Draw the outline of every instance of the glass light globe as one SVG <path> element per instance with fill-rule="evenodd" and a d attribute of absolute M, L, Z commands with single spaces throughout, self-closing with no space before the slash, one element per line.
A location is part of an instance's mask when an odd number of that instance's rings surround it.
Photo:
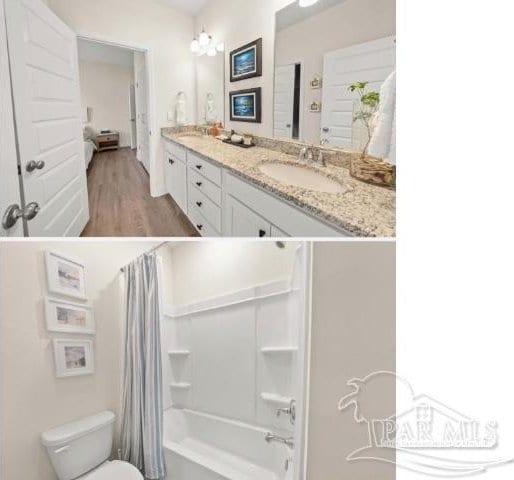
<path fill-rule="evenodd" d="M 208 49 L 207 54 L 209 57 L 213 57 L 217 55 L 216 47 L 212 46 Z"/>
<path fill-rule="evenodd" d="M 209 45 L 211 39 L 209 35 L 204 31 L 206 30 L 202 30 L 201 35 L 200 33 L 199 40 L 200 46 L 205 47 L 208 45 Z"/>
<path fill-rule="evenodd" d="M 196 39 L 194 39 L 191 44 L 191 46 L 190 48 L 192 53 L 198 53 L 200 50 L 200 44 L 198 40 Z"/>
<path fill-rule="evenodd" d="M 220 43 L 216 46 L 216 50 L 219 52 L 224 52 L 225 50 L 225 45 L 224 43 Z"/>

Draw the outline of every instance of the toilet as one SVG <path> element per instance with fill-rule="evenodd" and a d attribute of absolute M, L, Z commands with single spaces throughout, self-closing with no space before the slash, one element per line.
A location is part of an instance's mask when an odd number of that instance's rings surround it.
<path fill-rule="evenodd" d="M 117 461 L 108 461 L 111 454 L 113 439 L 115 415 L 109 410 L 53 429 L 42 434 L 42 444 L 46 447 L 51 461 L 59 480 L 144 480 L 142 474 L 133 466 L 127 462 Z"/>

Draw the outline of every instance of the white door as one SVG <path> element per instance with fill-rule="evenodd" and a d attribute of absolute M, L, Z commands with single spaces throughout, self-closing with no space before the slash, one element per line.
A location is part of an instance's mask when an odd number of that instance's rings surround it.
<path fill-rule="evenodd" d="M 368 88 L 378 92 L 383 83 L 394 70 L 396 61 L 394 36 L 328 53 L 324 59 L 324 78 L 322 112 L 321 139 L 327 141 L 329 145 L 346 148 L 358 148 L 357 141 L 354 137 L 358 131 L 354 126 L 354 112 L 357 105 L 358 96 L 348 91 L 348 86 L 356 82 L 369 82 Z"/>
<path fill-rule="evenodd" d="M 225 195 L 225 199 L 223 216 L 224 214 L 225 229 L 223 236 L 232 237 L 248 237 L 263 238 L 271 236 L 271 224 L 262 218 L 243 204 L 239 202 L 229 195 Z"/>
<path fill-rule="evenodd" d="M 5 216 L 9 207 L 17 208 L 21 208 L 20 188 L 17 167 L 17 160 L 15 136 L 13 121 L 13 116 L 9 67 L 7 47 L 7 40 L 5 28 L 4 5 L 3 0 L 0 0 L 0 173 L 0 218 Z M 3 225 L 0 229 L 0 236 L 11 236 L 16 237 L 23 236 L 23 221 L 19 218 L 14 225 L 8 227 Z"/>
<path fill-rule="evenodd" d="M 136 105 L 136 98 L 135 85 L 130 85 L 130 111 L 131 133 L 131 149 L 137 149 L 137 133 L 136 118 L 137 114 Z"/>
<path fill-rule="evenodd" d="M 165 178 L 168 192 L 183 212 L 187 212 L 187 168 L 185 163 L 166 152 L 165 157 Z"/>
<path fill-rule="evenodd" d="M 294 65 L 277 66 L 275 72 L 275 88 L 274 111 L 274 136 L 278 139 L 292 139 L 293 135 L 294 104 L 295 82 L 295 76 L 296 66 Z"/>
<path fill-rule="evenodd" d="M 15 114 L 24 196 L 26 204 L 34 202 L 40 206 L 39 214 L 27 224 L 29 236 L 79 236 L 89 220 L 89 213 L 82 125 L 76 35 L 39 0 L 6 0 L 7 29 Z"/>
<path fill-rule="evenodd" d="M 148 111 L 148 99 L 147 78 L 146 61 L 144 53 L 135 53 L 136 104 L 137 139 L 138 143 L 137 156 L 138 160 L 143 164 L 148 172 L 150 172 L 149 138 Z"/>

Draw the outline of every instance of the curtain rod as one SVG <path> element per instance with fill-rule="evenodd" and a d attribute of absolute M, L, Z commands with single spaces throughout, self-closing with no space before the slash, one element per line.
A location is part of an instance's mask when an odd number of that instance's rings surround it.
<path fill-rule="evenodd" d="M 140 255 L 138 258 L 142 256 L 142 255 L 154 253 L 155 252 L 164 246 L 168 245 L 171 242 L 162 242 L 156 246 Z M 120 272 L 123 272 L 125 268 L 129 266 L 129 264 L 126 265 L 120 269 Z"/>

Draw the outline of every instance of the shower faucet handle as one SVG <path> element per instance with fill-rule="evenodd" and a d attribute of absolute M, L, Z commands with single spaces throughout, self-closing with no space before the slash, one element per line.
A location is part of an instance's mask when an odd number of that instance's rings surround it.
<path fill-rule="evenodd" d="M 280 408 L 276 410 L 276 415 L 278 419 L 282 414 L 286 414 L 290 417 L 290 421 L 292 425 L 295 425 L 296 417 L 296 402 L 293 398 L 290 403 L 289 407 Z"/>

